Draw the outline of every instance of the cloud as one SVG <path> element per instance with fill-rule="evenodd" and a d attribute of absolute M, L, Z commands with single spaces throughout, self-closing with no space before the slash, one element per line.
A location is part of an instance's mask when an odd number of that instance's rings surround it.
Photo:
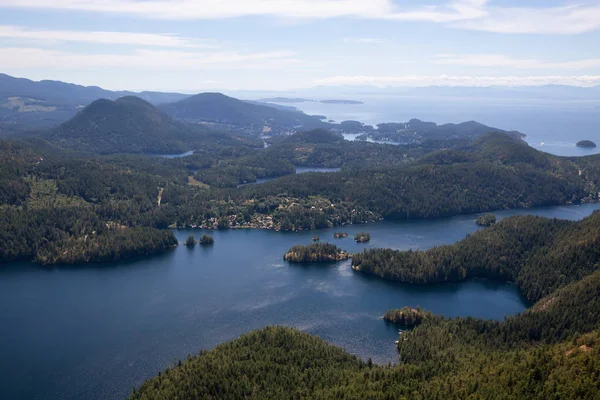
<path fill-rule="evenodd" d="M 487 54 L 470 54 L 464 55 L 446 54 L 442 54 L 432 63 L 444 65 L 453 65 L 475 67 L 497 67 L 527 69 L 561 69 L 565 70 L 574 69 L 600 68 L 600 58 L 562 62 L 555 62 L 543 61 L 536 59 L 517 59 L 509 57 L 505 55 Z"/>
<path fill-rule="evenodd" d="M 575 5 L 559 7 L 508 7 L 488 6 L 488 0 L 452 0 L 444 5 L 430 6 L 424 5 L 414 8 L 401 8 L 395 4 L 393 0 L 147 0 L 143 1 L 125 0 L 0 0 L 0 7 L 41 8 L 127 14 L 159 19 L 213 19 L 249 16 L 269 16 L 285 18 L 311 18 L 316 19 L 346 17 L 408 21 L 426 21 L 446 24 L 452 27 L 466 29 L 503 33 L 526 33 L 571 34 L 591 31 L 600 28 L 600 5 L 591 6 Z"/>
<path fill-rule="evenodd" d="M 345 16 L 368 17 L 380 17 L 392 13 L 394 7 L 392 1 L 388 0 L 150 0 L 146 1 L 122 0 L 0 0 L 0 6 L 55 9 L 77 10 L 131 14 L 160 19 L 200 19 L 227 18 L 245 16 L 272 16 L 292 18 L 327 18 Z"/>
<path fill-rule="evenodd" d="M 73 10 L 108 13 L 127 14 L 156 19 L 187 20 L 214 19 L 250 16 L 267 16 L 297 19 L 318 19 L 344 17 L 406 21 L 425 21 L 444 24 L 456 28 L 503 33 L 575 34 L 600 29 L 600 5 L 577 5 L 542 7 L 504 7 L 489 5 L 489 0 L 450 0 L 443 5 L 422 5 L 410 7 L 400 7 L 392 0 L 143 0 L 0 0 L 0 7 L 7 7 Z"/>
<path fill-rule="evenodd" d="M 449 0 L 443 5 L 421 5 L 409 7 L 401 7 L 392 0 L 142 0 L 0 0 L 0 7 L 51 9 L 126 14 L 149 18 L 171 20 L 194 20 L 231 18 L 249 16 L 266 16 L 291 19 L 319 19 L 345 17 L 357 18 L 440 23 L 453 28 L 502 33 L 577 34 L 596 30 L 600 28 L 600 5 L 597 1 L 588 5 L 542 6 L 534 7 L 504 7 L 495 5 L 487 0 Z"/>
<path fill-rule="evenodd" d="M 292 68 L 300 65 L 302 61 L 295 58 L 295 52 L 281 51 L 255 53 L 223 52 L 194 52 L 140 49 L 127 54 L 83 54 L 36 48 L 19 48 L 9 47 L 0 49 L 0 69 L 41 68 L 59 68 L 65 70 L 114 67 L 122 68 L 187 70 L 213 68 L 238 70 L 255 69 L 271 69 Z"/>
<path fill-rule="evenodd" d="M 345 38 L 344 41 L 345 43 L 366 44 L 381 44 L 386 43 L 389 41 L 388 40 L 380 38 Z"/>
<path fill-rule="evenodd" d="M 424 21 L 440 23 L 448 23 L 457 21 L 476 20 L 487 16 L 488 12 L 485 8 L 488 0 L 455 0 L 443 6 L 426 6 L 419 9 L 400 12 L 393 12 L 382 17 L 386 19 L 409 21 Z"/>
<path fill-rule="evenodd" d="M 0 6 L 11 7 L 74 10 L 128 14 L 161 19 L 210 19 L 249 16 L 270 16 L 288 18 L 320 18 L 349 17 L 444 22 L 457 21 L 486 16 L 484 8 L 488 0 L 454 0 L 443 6 L 425 6 L 409 9 L 400 9 L 393 0 L 148 0 L 142 1 L 126 0 L 0 0 Z"/>
<path fill-rule="evenodd" d="M 489 8 L 487 16 L 476 20 L 460 21 L 450 25 L 458 28 L 491 32 L 515 34 L 577 34 L 596 30 L 600 28 L 600 5 L 592 6 L 573 6 L 542 8 L 503 8 L 497 7 Z"/>
<path fill-rule="evenodd" d="M 436 76 L 416 75 L 404 75 L 400 76 L 339 76 L 320 79 L 314 83 L 325 86 L 336 86 L 369 85 L 383 87 L 414 87 L 437 86 L 473 86 L 478 87 L 501 86 L 531 86 L 554 85 L 565 85 L 585 87 L 600 85 L 600 75 L 562 76 L 456 76 L 440 75 Z"/>
<path fill-rule="evenodd" d="M 81 42 L 104 44 L 117 44 L 147 46 L 172 47 L 213 47 L 208 40 L 198 40 L 180 37 L 176 35 L 166 34 L 119 32 L 93 31 L 89 32 L 81 31 L 55 30 L 44 30 L 32 29 L 18 26 L 0 25 L 0 38 L 27 39 L 25 40 L 48 41 Z"/>

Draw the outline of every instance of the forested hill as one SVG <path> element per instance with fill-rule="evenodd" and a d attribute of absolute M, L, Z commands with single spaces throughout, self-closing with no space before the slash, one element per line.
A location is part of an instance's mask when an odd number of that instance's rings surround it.
<path fill-rule="evenodd" d="M 162 110 L 177 119 L 195 123 L 199 122 L 212 123 L 224 128 L 228 126 L 232 129 L 240 128 L 250 133 L 280 133 L 302 129 L 309 129 L 321 127 L 329 127 L 329 124 L 322 122 L 321 118 L 307 115 L 301 112 L 278 109 L 273 107 L 246 102 L 218 93 L 203 93 L 172 103 L 160 105 Z"/>
<path fill-rule="evenodd" d="M 3 167 L 0 171 L 0 215 L 9 219 L 0 226 L 0 233 L 5 251 L 0 260 L 31 259 L 39 254 L 36 246 L 49 243 L 44 238 L 52 237 L 51 253 L 60 251 L 66 237 L 73 237 L 83 244 L 97 222 L 94 216 L 110 228 L 157 228 L 197 226 L 208 228 L 258 228 L 288 231 L 316 229 L 352 223 L 365 223 L 385 219 L 431 218 L 509 208 L 563 204 L 598 200 L 600 177 L 600 161 L 598 157 L 562 158 L 539 152 L 519 140 L 501 134 L 489 135 L 464 146 L 432 153 L 421 159 L 418 154 L 429 150 L 420 148 L 404 157 L 408 148 L 364 143 L 347 143 L 334 135 L 314 137 L 312 132 L 263 150 L 254 148 L 252 139 L 219 134 L 225 143 L 214 140 L 204 143 L 203 151 L 188 157 L 170 160 L 142 155 L 99 156 L 62 150 L 45 142 L 0 142 L 0 155 Z M 293 174 L 298 161 L 312 163 L 351 157 L 353 164 L 336 173 L 314 173 L 291 175 L 258 185 L 224 189 L 259 178 Z M 89 210 L 78 217 L 84 229 L 64 227 L 58 232 L 44 222 L 60 218 L 63 207 L 83 207 Z M 17 225 L 27 226 L 19 236 L 14 234 Z M 44 257 L 44 260 L 60 261 L 60 257 Z M 41 217 L 48 212 L 57 213 L 52 217 Z"/>
<path fill-rule="evenodd" d="M 304 174 L 286 177 L 260 185 L 246 188 L 232 195 L 238 198 L 263 198 L 270 195 L 283 193 L 292 198 L 318 196 L 325 198 L 334 203 L 352 203 L 357 210 L 366 209 L 386 219 L 411 219 L 440 217 L 510 208 L 554 205 L 585 201 L 598 201 L 599 158 L 572 159 L 557 157 L 537 151 L 522 141 L 502 134 L 490 134 L 481 138 L 473 145 L 461 150 L 449 150 L 431 154 L 413 164 L 389 168 L 380 166 L 370 169 L 367 161 L 362 168 L 350 169 L 334 174 Z M 308 155 L 312 153 L 306 146 L 302 146 Z"/>
<path fill-rule="evenodd" d="M 386 249 L 370 249 L 353 257 L 353 269 L 387 279 L 416 284 L 425 284 L 462 281 L 471 278 L 487 278 L 515 282 L 529 300 L 536 301 L 549 294 L 556 289 L 579 279 L 597 270 L 600 265 L 600 211 L 579 222 L 553 220 L 531 216 L 519 216 L 508 218 L 489 228 L 477 232 L 456 244 L 438 247 L 425 251 L 397 251 Z"/>
<path fill-rule="evenodd" d="M 48 129 L 66 121 L 74 116 L 83 107 L 101 98 L 115 100 L 121 97 L 134 95 L 154 104 L 176 101 L 189 96 L 176 93 L 143 92 L 137 93 L 122 91 L 117 92 L 107 90 L 94 86 L 84 86 L 58 81 L 45 80 L 41 81 L 34 81 L 27 79 L 14 77 L 0 73 L 0 135 L 3 129 L 10 128 L 17 130 L 31 130 Z"/>
<path fill-rule="evenodd" d="M 70 120 L 41 136 L 52 142 L 64 148 L 105 154 L 114 153 L 181 153 L 199 148 L 207 141 L 215 139 L 227 140 L 229 137 L 199 126 L 193 126 L 174 120 L 149 103 L 136 97 L 130 96 L 113 101 L 102 99 L 94 102 L 86 107 Z"/>
<path fill-rule="evenodd" d="M 95 157 L 62 151 L 40 140 L 29 142 L 14 142 L 0 141 L 0 235 L 0 261 L 35 261 L 41 264 L 76 263 L 112 261 L 164 252 L 178 244 L 172 231 L 155 229 L 167 227 L 160 223 L 157 214 L 160 191 L 171 179 L 172 169 L 164 162 L 157 160 L 151 165 L 147 163 L 147 158 L 128 160 L 126 156 L 120 156 L 120 164 L 130 162 L 137 166 L 136 170 L 102 161 Z"/>

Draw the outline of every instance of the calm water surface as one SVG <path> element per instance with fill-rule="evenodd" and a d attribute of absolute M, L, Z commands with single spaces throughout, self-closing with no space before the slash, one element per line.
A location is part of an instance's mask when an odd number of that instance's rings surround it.
<path fill-rule="evenodd" d="M 310 243 L 315 233 L 353 253 L 367 247 L 390 247 L 398 249 L 423 249 L 460 240 L 477 229 L 474 216 L 461 216 L 442 220 L 395 223 L 389 222 L 301 233 L 282 233 L 253 230 L 234 230 L 213 232 L 216 242 L 213 247 L 189 249 L 182 246 L 168 254 L 128 263 L 43 269 L 31 264 L 3 264 L 0 272 L 0 399 L 120 399 L 145 380 L 180 359 L 269 324 L 288 325 L 316 335 L 357 355 L 383 363 L 397 359 L 394 343 L 398 329 L 379 319 L 387 309 L 405 306 L 420 306 L 448 316 L 471 316 L 496 319 L 521 312 L 527 305 L 513 285 L 478 280 L 463 283 L 431 286 L 411 286 L 383 281 L 352 272 L 347 261 L 325 266 L 289 266 L 282 261 L 282 254 L 294 244 Z M 582 205 L 529 210 L 525 212 L 551 217 L 579 219 L 588 215 L 600 205 Z M 350 237 L 362 230 L 371 232 L 372 242 L 366 245 L 357 245 Z M 198 237 L 203 231 L 177 230 L 176 234 L 181 242 L 192 232 Z M 348 231 L 350 238 L 336 241 L 331 237 L 336 230 Z M 526 211 L 497 212 L 501 218 Z"/>
<path fill-rule="evenodd" d="M 324 115 L 336 121 L 354 120 L 373 125 L 384 122 L 405 122 L 413 118 L 439 123 L 457 123 L 473 120 L 494 127 L 506 130 L 516 130 L 527 134 L 527 142 L 533 147 L 549 153 L 566 156 L 580 156 L 600 153 L 600 147 L 593 149 L 578 148 L 575 144 L 580 140 L 589 139 L 600 145 L 600 99 L 586 100 L 519 98 L 459 97 L 448 97 L 444 96 L 430 97 L 391 95 L 377 95 L 361 94 L 351 98 L 365 102 L 361 105 L 327 104 L 315 102 L 294 103 L 295 107 L 309 114 L 316 115 Z"/>

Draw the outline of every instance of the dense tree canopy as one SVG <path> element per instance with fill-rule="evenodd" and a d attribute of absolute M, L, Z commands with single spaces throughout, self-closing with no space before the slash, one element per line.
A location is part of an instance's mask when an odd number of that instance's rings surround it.
<path fill-rule="evenodd" d="M 294 263 L 333 262 L 347 259 L 349 255 L 345 251 L 330 243 L 314 243 L 307 246 L 299 245 L 292 247 L 284 256 L 284 260 Z"/>
<path fill-rule="evenodd" d="M 210 229 L 234 227 L 264 228 L 285 231 L 307 230 L 392 219 L 430 218 L 516 207 L 527 207 L 597 200 L 600 189 L 600 159 L 595 156 L 580 158 L 561 158 L 538 152 L 519 140 L 502 134 L 493 134 L 443 150 L 424 145 L 413 148 L 341 141 L 336 135 L 320 130 L 288 137 L 266 149 L 257 149 L 245 140 L 217 144 L 187 157 L 168 159 L 141 155 L 97 156 L 62 150 L 43 141 L 32 139 L 21 142 L 0 141 L 0 184 L 1 212 L 69 207 L 83 207 L 105 224 L 126 227 L 166 228 L 195 226 Z M 357 164 L 345 164 L 342 172 L 292 174 L 295 165 L 325 165 L 338 159 L 353 159 Z M 240 183 L 283 174 L 289 175 L 266 183 L 235 188 Z M 323 157 L 311 158 L 326 148 Z"/>
<path fill-rule="evenodd" d="M 398 251 L 386 249 L 369 249 L 353 257 L 353 268 L 364 273 L 371 274 L 387 279 L 419 284 L 461 281 L 470 278 L 488 278 L 515 282 L 529 300 L 536 301 L 558 288 L 575 281 L 595 271 L 600 263 L 600 213 L 596 212 L 591 216 L 579 222 L 562 221 L 530 216 L 519 216 L 508 218 L 490 228 L 475 233 L 456 244 L 438 247 L 425 251 Z"/>

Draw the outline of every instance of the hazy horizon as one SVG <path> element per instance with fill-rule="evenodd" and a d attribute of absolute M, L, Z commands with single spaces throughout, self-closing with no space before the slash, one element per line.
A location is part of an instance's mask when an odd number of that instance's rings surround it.
<path fill-rule="evenodd" d="M 319 86 L 334 87 L 374 86 L 379 87 L 463 86 L 537 86 L 551 84 L 586 87 L 600 85 L 600 57 L 596 50 L 600 37 L 600 1 L 589 1 L 579 4 L 564 0 L 540 1 L 528 0 L 429 0 L 423 5 L 405 0 L 290 0 L 285 2 L 269 0 L 142 0 L 0 0 L 0 71 L 35 80 L 47 79 L 73 82 L 87 86 L 94 85 L 113 90 L 185 91 L 296 90 Z"/>
<path fill-rule="evenodd" d="M 406 86 L 392 86 L 382 87 L 370 85 L 356 86 L 326 86 L 318 85 L 306 88 L 294 88 L 274 90 L 258 89 L 236 89 L 216 88 L 192 90 L 188 89 L 168 88 L 164 90 L 155 90 L 144 88 L 133 89 L 128 87 L 110 88 L 95 84 L 86 85 L 75 81 L 45 78 L 37 79 L 19 75 L 12 75 L 0 70 L 0 73 L 13 78 L 29 80 L 35 82 L 50 81 L 86 87 L 97 87 L 105 90 L 117 92 L 131 92 L 135 93 L 148 92 L 177 93 L 189 95 L 212 92 L 223 93 L 234 97 L 246 94 L 261 97 L 266 97 L 271 95 L 280 97 L 305 96 L 314 96 L 316 100 L 327 98 L 331 95 L 352 95 L 356 96 L 365 95 L 409 95 L 413 93 L 436 90 L 447 93 L 452 92 L 456 93 L 461 90 L 470 92 L 461 94 L 468 97 L 478 92 L 501 95 L 507 93 L 520 96 L 543 95 L 550 94 L 554 91 L 565 90 L 574 95 L 598 95 L 596 91 L 600 90 L 600 85 L 584 87 L 580 86 L 551 84 L 534 86 L 453 86 L 433 85 L 416 87 Z M 248 100 L 256 100 L 255 97 L 249 97 Z M 540 94 L 540 90 L 545 91 Z"/>

